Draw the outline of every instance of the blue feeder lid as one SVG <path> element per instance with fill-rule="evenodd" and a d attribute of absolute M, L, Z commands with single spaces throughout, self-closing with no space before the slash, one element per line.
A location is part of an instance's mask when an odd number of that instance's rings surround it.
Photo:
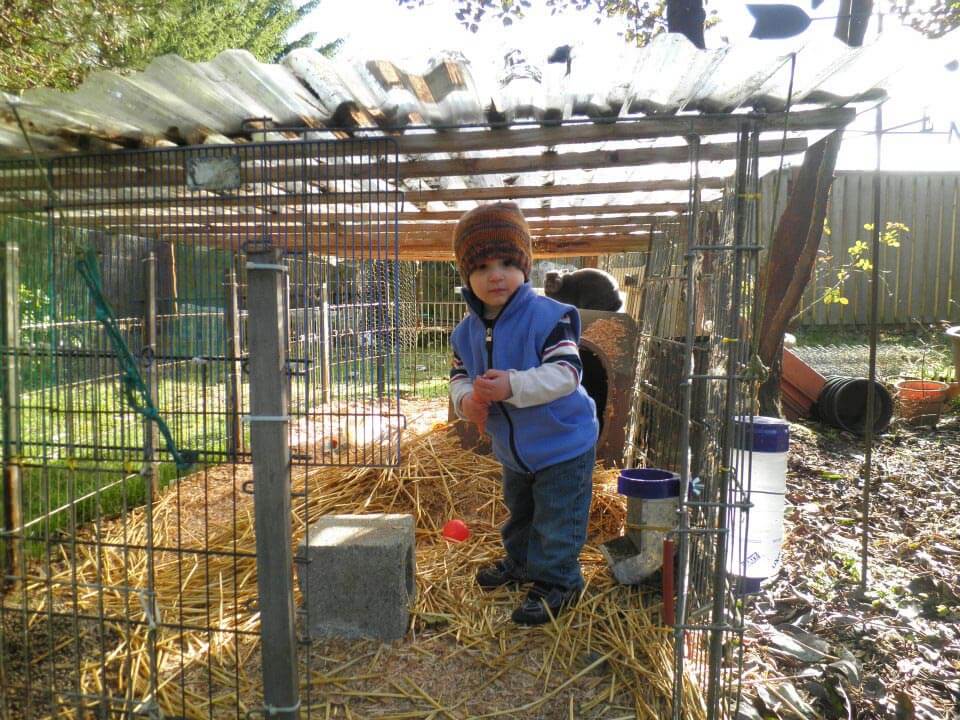
<path fill-rule="evenodd" d="M 751 416 L 739 416 L 734 418 L 734 443 L 737 448 L 758 452 L 774 453 L 787 451 L 789 446 L 789 423 L 784 419 L 762 416 L 753 416 L 751 421 Z"/>
<path fill-rule="evenodd" d="M 680 484 L 679 476 L 675 473 L 661 469 L 651 468 L 622 469 L 618 478 L 618 492 L 622 495 L 650 500 L 662 499 L 679 496 Z"/>

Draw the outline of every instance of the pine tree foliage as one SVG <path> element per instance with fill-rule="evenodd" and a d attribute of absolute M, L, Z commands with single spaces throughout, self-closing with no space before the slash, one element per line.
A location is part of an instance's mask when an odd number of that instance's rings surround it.
<path fill-rule="evenodd" d="M 312 32 L 292 40 L 288 36 L 291 29 L 318 6 L 321 0 L 313 0 L 298 6 L 291 0 L 165 0 L 161 3 L 148 0 L 3 0 L 0 4 L 0 90 L 15 92 L 31 87 L 44 86 L 66 89 L 76 86 L 90 70 L 103 68 L 142 69 L 157 55 L 175 53 L 191 61 L 209 60 L 224 49 L 245 48 L 262 61 L 272 62 L 289 49 L 313 45 L 316 38 Z M 335 42 L 320 49 L 329 52 L 336 50 Z"/>

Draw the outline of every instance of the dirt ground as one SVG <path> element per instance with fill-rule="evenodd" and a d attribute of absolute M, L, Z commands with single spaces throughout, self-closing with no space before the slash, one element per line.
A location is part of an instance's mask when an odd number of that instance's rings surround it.
<path fill-rule="evenodd" d="M 932 430 L 895 423 L 876 441 L 870 494 L 867 592 L 860 593 L 863 442 L 858 438 L 815 424 L 792 424 L 785 538 L 781 570 L 746 607 L 741 718 L 887 718 L 928 720 L 960 717 L 960 515 L 956 498 L 960 490 L 960 416 L 950 415 Z M 371 509 L 417 513 L 418 599 L 411 636 L 400 643 L 328 640 L 313 643 L 300 659 L 304 702 L 319 717 L 373 717 L 658 718 L 667 713 L 671 660 L 669 630 L 661 624 L 659 597 L 615 586 L 595 546 L 624 520 L 614 492 L 601 493 L 590 524 L 598 530 L 583 556 L 590 591 L 578 609 L 547 628 L 517 632 L 507 619 L 521 592 L 479 593 L 471 581 L 473 571 L 497 552 L 496 528 L 503 514 L 493 499 L 497 493 L 496 466 L 443 447 L 445 404 L 432 401 L 403 406 L 410 435 L 439 433 L 428 451 L 420 447 L 421 466 L 405 475 L 360 473 L 340 480 L 330 504 L 372 497 L 377 487 L 393 491 L 402 504 Z M 200 663 L 188 675 L 197 692 L 172 702 L 179 715 L 227 717 L 258 705 L 260 665 L 255 616 L 245 610 L 236 650 Z M 460 509 L 476 534 L 470 543 L 452 547 L 439 538 L 434 519 Z M 196 479 L 215 487 L 229 499 L 246 475 L 235 471 L 221 485 L 211 473 Z M 165 519 L 183 530 L 196 510 L 181 498 Z M 67 647 L 62 661 L 40 660 L 44 678 L 69 666 L 78 653 Z M 221 666 L 237 677 L 218 697 L 206 696 Z M 245 586 L 236 592 L 255 591 L 252 558 L 241 558 Z M 15 658 L 5 666 L 6 680 L 16 686 L 19 669 Z M 7 628 L 7 651 L 13 650 L 24 629 Z M 425 463 L 438 452 L 445 458 L 438 471 Z M 36 686 L 35 712 L 50 699 Z M 210 605 L 194 587 L 198 614 Z M 701 717 L 698 700 L 692 699 L 688 718 Z M 171 648 L 184 642 L 170 633 Z M 91 678 L 99 665 L 93 652 Z"/>
<path fill-rule="evenodd" d="M 745 641 L 744 701 L 740 714 L 746 718 L 887 718 L 928 720 L 960 717 L 960 503 L 960 415 L 943 416 L 936 428 L 915 428 L 896 420 L 876 443 L 870 487 L 867 580 L 861 593 L 861 568 L 864 446 L 861 439 L 815 424 L 792 424 L 784 550 L 780 574 L 753 603 Z"/>

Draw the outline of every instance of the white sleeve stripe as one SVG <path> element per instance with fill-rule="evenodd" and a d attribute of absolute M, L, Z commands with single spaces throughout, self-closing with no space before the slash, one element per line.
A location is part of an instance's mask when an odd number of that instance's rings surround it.
<path fill-rule="evenodd" d="M 581 360 L 579 354 L 568 352 L 555 352 L 543 358 L 542 364 L 556 362 L 559 360 L 567 359 L 572 363 L 581 364 Z"/>
<path fill-rule="evenodd" d="M 544 349 L 544 357 L 545 357 L 561 349 L 573 349 L 574 353 L 564 353 L 567 354 L 577 354 L 577 344 L 570 340 L 564 340 Z"/>

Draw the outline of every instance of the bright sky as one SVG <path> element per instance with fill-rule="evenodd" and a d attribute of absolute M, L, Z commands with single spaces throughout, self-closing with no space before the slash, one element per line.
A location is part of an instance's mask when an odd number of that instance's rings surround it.
<path fill-rule="evenodd" d="M 597 25 L 593 10 L 550 15 L 542 0 L 534 0 L 525 18 L 506 28 L 492 17 L 484 19 L 477 33 L 470 33 L 455 19 L 455 0 L 427 0 L 423 7 L 400 7 L 395 0 L 323 0 L 320 6 L 293 34 L 316 30 L 320 44 L 339 38 L 346 40 L 340 55 L 347 58 L 387 58 L 416 72 L 425 60 L 441 50 L 460 50 L 474 65 L 474 72 L 495 71 L 507 49 L 522 48 L 529 58 L 546 57 L 555 47 L 565 44 L 591 45 L 591 52 L 613 53 L 625 44 L 618 34 L 623 28 L 623 19 L 606 19 Z M 960 71 L 934 76 L 925 75 L 902 83 L 901 99 L 884 104 L 884 128 L 916 122 L 903 130 L 919 129 L 925 112 L 935 132 L 949 132 L 951 120 L 960 128 Z M 949 143 L 946 135 L 897 135 L 884 136 L 882 155 L 884 169 L 930 169 L 955 170 L 960 167 L 960 137 L 954 135 Z M 707 8 L 716 10 L 721 23 L 707 33 L 708 48 L 746 41 L 754 24 L 743 0 L 710 0 Z M 864 133 L 874 127 L 875 112 L 867 111 L 847 130 L 838 165 L 840 169 L 872 169 L 875 164 L 875 138 Z M 832 35 L 840 0 L 826 0 L 814 11 L 810 0 L 791 0 L 815 19 L 807 32 Z M 898 32 L 898 28 L 888 19 L 883 32 Z M 955 45 L 960 56 L 960 31 L 956 31 Z M 870 33 L 876 33 L 876 22 L 872 19 Z M 750 0 L 756 4 L 773 0 Z"/>

